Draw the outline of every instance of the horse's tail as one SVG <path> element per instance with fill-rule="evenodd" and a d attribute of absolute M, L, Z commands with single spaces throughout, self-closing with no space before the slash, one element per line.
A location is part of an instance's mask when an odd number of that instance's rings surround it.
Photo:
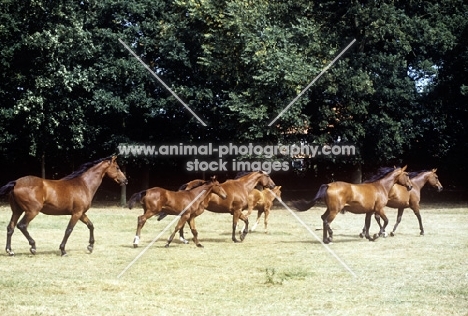
<path fill-rule="evenodd" d="M 305 200 L 300 200 L 294 201 L 292 202 L 292 206 L 297 210 L 301 212 L 309 209 L 314 206 L 317 201 L 324 198 L 326 194 L 328 188 L 328 184 L 323 184 L 319 189 L 313 200 L 309 201 Z"/>
<path fill-rule="evenodd" d="M 128 203 L 128 208 L 131 209 L 132 209 L 136 202 L 140 202 L 142 198 L 146 195 L 146 190 L 144 190 L 133 194 L 129 200 Z"/>
<path fill-rule="evenodd" d="M 10 182 L 0 188 L 0 196 L 3 196 L 10 193 L 13 189 L 16 183 L 16 181 L 10 181 Z"/>

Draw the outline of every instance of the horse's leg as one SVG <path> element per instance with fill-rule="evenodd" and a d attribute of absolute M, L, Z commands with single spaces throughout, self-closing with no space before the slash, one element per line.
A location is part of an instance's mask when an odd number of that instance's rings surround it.
<path fill-rule="evenodd" d="M 74 228 L 74 227 L 83 214 L 81 213 L 76 213 L 72 215 L 68 224 L 62 241 L 59 247 L 59 248 L 61 252 L 61 256 L 66 256 L 67 254 L 65 250 L 65 246 L 67 242 L 69 237 L 71 234 Z"/>
<path fill-rule="evenodd" d="M 243 221 L 245 225 L 243 230 L 240 236 L 241 241 L 243 241 L 245 238 L 248 232 L 248 224 L 249 226 L 248 216 L 244 215 L 241 211 L 240 214 L 239 218 Z"/>
<path fill-rule="evenodd" d="M 268 224 L 268 220 L 270 212 L 270 208 L 269 207 L 265 209 L 264 214 L 264 229 L 265 233 L 268 233 L 268 227 L 267 229 Z"/>
<path fill-rule="evenodd" d="M 323 243 L 327 244 L 333 241 L 333 231 L 331 228 L 330 224 L 336 216 L 336 212 L 332 212 L 327 208 L 326 212 L 321 216 L 321 217 L 323 221 Z"/>
<path fill-rule="evenodd" d="M 30 222 L 37 214 L 36 212 L 25 212 L 25 214 L 19 222 L 17 226 L 26 238 L 28 241 L 30 246 L 30 252 L 35 255 L 36 253 L 36 244 L 34 240 L 29 233 L 27 229 L 28 226 Z"/>
<path fill-rule="evenodd" d="M 137 248 L 140 240 L 140 237 L 141 231 L 147 220 L 148 219 L 152 217 L 155 213 L 150 211 L 146 211 L 146 208 L 144 214 L 138 217 L 137 222 L 137 228 L 133 243 L 134 248 Z"/>
<path fill-rule="evenodd" d="M 179 240 L 185 244 L 188 244 L 189 242 L 186 238 L 185 240 L 184 233 L 184 226 L 182 226 L 182 227 L 179 231 Z"/>
<path fill-rule="evenodd" d="M 422 236 L 424 235 L 424 231 L 423 227 L 422 220 L 420 213 L 419 204 L 418 204 L 413 207 L 412 208 L 414 213 L 418 220 L 419 224 L 420 231 L 420 235 Z"/>
<path fill-rule="evenodd" d="M 90 235 L 89 238 L 89 244 L 87 248 L 90 253 L 92 254 L 95 241 L 94 236 L 94 226 L 92 222 L 89 219 L 86 214 L 84 214 L 80 217 L 80 221 L 82 221 L 88 227 Z"/>
<path fill-rule="evenodd" d="M 15 206 L 12 205 L 12 210 L 13 212 L 9 223 L 7 226 L 7 232 L 6 251 L 10 256 L 14 256 L 14 253 L 11 248 L 11 241 L 13 233 L 19 218 L 22 214 L 23 212 L 19 207 Z"/>
<path fill-rule="evenodd" d="M 256 220 L 254 224 L 250 230 L 251 232 L 255 231 L 256 228 L 259 223 L 260 219 L 261 216 L 263 212 L 259 210 L 258 211 Z"/>
<path fill-rule="evenodd" d="M 189 216 L 190 216 L 190 213 L 185 212 L 181 218 L 179 220 L 173 232 L 168 239 L 168 240 L 165 246 L 167 248 L 173 240 L 176 233 L 184 226 L 187 221 Z"/>
<path fill-rule="evenodd" d="M 240 242 L 239 241 L 236 237 L 236 230 L 238 222 L 239 219 L 242 214 L 242 210 L 235 210 L 233 213 L 232 231 L 232 241 L 236 243 Z"/>
<path fill-rule="evenodd" d="M 193 240 L 197 247 L 203 248 L 203 246 L 198 240 L 198 232 L 195 225 L 195 217 L 191 217 L 188 222 L 193 236 Z"/>
<path fill-rule="evenodd" d="M 396 235 L 395 234 L 396 229 L 400 223 L 401 221 L 404 209 L 405 208 L 398 208 L 398 210 L 397 219 L 392 232 L 389 234 L 392 236 Z"/>
<path fill-rule="evenodd" d="M 365 220 L 365 230 L 364 234 L 367 240 L 368 239 L 370 241 L 376 240 L 373 238 L 371 238 L 369 233 L 370 225 L 371 221 L 372 213 L 368 212 L 370 213 L 366 213 Z"/>
<path fill-rule="evenodd" d="M 388 224 L 388 219 L 386 215 L 383 211 L 383 209 L 378 213 L 380 213 L 380 217 L 382 218 L 384 222 L 383 226 L 381 226 L 379 232 L 379 236 L 387 237 L 387 232 L 386 234 L 385 229 Z"/>

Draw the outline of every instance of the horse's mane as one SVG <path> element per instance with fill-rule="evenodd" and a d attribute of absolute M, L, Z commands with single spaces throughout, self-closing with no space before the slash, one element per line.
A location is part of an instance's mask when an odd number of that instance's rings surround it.
<path fill-rule="evenodd" d="M 63 178 L 61 179 L 64 180 L 68 180 L 73 179 L 81 175 L 87 171 L 87 170 L 101 162 L 104 161 L 112 159 L 112 156 L 108 156 L 110 157 L 102 158 L 98 159 L 94 161 L 85 163 L 80 166 L 77 170 Z"/>
<path fill-rule="evenodd" d="M 238 179 L 247 175 L 258 172 L 264 172 L 261 170 L 257 170 L 253 171 L 246 171 L 238 172 L 235 177 L 234 179 Z"/>
<path fill-rule="evenodd" d="M 364 182 L 364 183 L 368 183 L 375 182 L 381 179 L 387 175 L 391 172 L 395 170 L 395 168 L 393 167 L 380 167 L 377 172 Z"/>
<path fill-rule="evenodd" d="M 431 170 L 420 170 L 422 171 L 418 171 L 408 172 L 408 175 L 410 179 L 415 177 L 419 174 L 424 172 L 428 172 Z"/>
<path fill-rule="evenodd" d="M 182 191 L 186 190 L 190 183 L 191 184 L 194 186 L 191 186 L 189 190 L 191 190 L 195 188 L 199 187 L 208 183 L 210 183 L 213 181 L 212 179 L 208 180 L 204 181 L 206 180 L 198 179 L 200 180 L 193 180 L 180 186 L 178 190 L 178 191 Z M 192 184 L 192 183 L 196 183 L 197 184 Z"/>

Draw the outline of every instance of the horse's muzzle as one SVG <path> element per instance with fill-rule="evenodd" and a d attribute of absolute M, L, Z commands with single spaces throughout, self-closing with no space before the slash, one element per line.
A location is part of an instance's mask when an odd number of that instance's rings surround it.
<path fill-rule="evenodd" d="M 121 186 L 126 185 L 128 184 L 128 180 L 125 178 L 126 179 L 121 180 L 123 179 L 116 179 L 115 181 Z"/>
<path fill-rule="evenodd" d="M 438 187 L 437 186 L 437 191 L 440 192 L 444 189 L 443 188 L 442 186 Z"/>

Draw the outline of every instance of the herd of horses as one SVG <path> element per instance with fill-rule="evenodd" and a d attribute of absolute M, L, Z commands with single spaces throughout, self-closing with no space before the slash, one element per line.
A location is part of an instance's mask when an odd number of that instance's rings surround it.
<path fill-rule="evenodd" d="M 240 241 L 243 241 L 249 231 L 249 216 L 253 210 L 258 210 L 257 219 L 252 231 L 258 224 L 263 213 L 266 232 L 269 213 L 275 199 L 281 200 L 281 186 L 277 186 L 266 171 L 252 171 L 221 183 L 214 177 L 207 180 L 197 179 L 185 184 L 177 192 L 158 187 L 141 191 L 132 195 L 128 202 L 130 209 L 138 203 L 143 206 L 143 214 L 138 217 L 136 234 L 133 243 L 134 247 L 138 247 L 142 228 L 148 219 L 156 215 L 159 221 L 167 215 L 176 215 L 180 218 L 166 244 L 167 248 L 178 231 L 182 241 L 188 242 L 183 238 L 183 226 L 188 223 L 192 233 L 194 243 L 199 247 L 203 247 L 199 241 L 194 219 L 206 210 L 217 213 L 228 213 L 232 215 L 232 240 L 237 243 L 236 230 L 239 219 L 245 223 L 240 235 Z M 86 215 L 95 194 L 105 175 L 120 185 L 125 185 L 129 182 L 117 164 L 117 156 L 111 156 L 83 164 L 78 170 L 59 180 L 52 180 L 31 176 L 27 176 L 11 181 L 0 188 L 0 196 L 8 195 L 12 214 L 7 230 L 6 252 L 11 256 L 15 255 L 10 245 L 15 226 L 19 229 L 29 242 L 31 254 L 36 254 L 36 243 L 27 230 L 30 222 L 41 212 L 47 215 L 70 215 L 71 217 L 59 248 L 63 257 L 67 254 L 65 248 L 68 239 L 79 219 L 89 228 L 89 240 L 88 251 L 92 253 L 94 245 L 94 226 Z M 323 243 L 330 243 L 333 239 L 333 232 L 330 225 L 338 213 L 346 211 L 357 214 L 365 214 L 365 224 L 361 236 L 371 240 L 386 235 L 385 229 L 388 224 L 388 219 L 384 211 L 385 206 L 399 209 L 397 221 L 392 232 L 392 236 L 400 222 L 404 208 L 411 208 L 418 218 L 421 236 L 424 232 L 419 207 L 421 188 L 427 183 L 441 191 L 442 187 L 435 170 L 407 173 L 405 168 L 381 168 L 374 177 L 361 184 L 354 184 L 343 182 L 334 182 L 322 185 L 313 199 L 309 201 L 303 200 L 291 201 L 290 206 L 298 211 L 307 211 L 319 200 L 324 200 L 327 211 L 321 216 L 323 223 Z M 379 233 L 370 238 L 369 229 L 373 213 L 380 227 Z M 382 218 L 383 225 L 379 224 Z"/>

